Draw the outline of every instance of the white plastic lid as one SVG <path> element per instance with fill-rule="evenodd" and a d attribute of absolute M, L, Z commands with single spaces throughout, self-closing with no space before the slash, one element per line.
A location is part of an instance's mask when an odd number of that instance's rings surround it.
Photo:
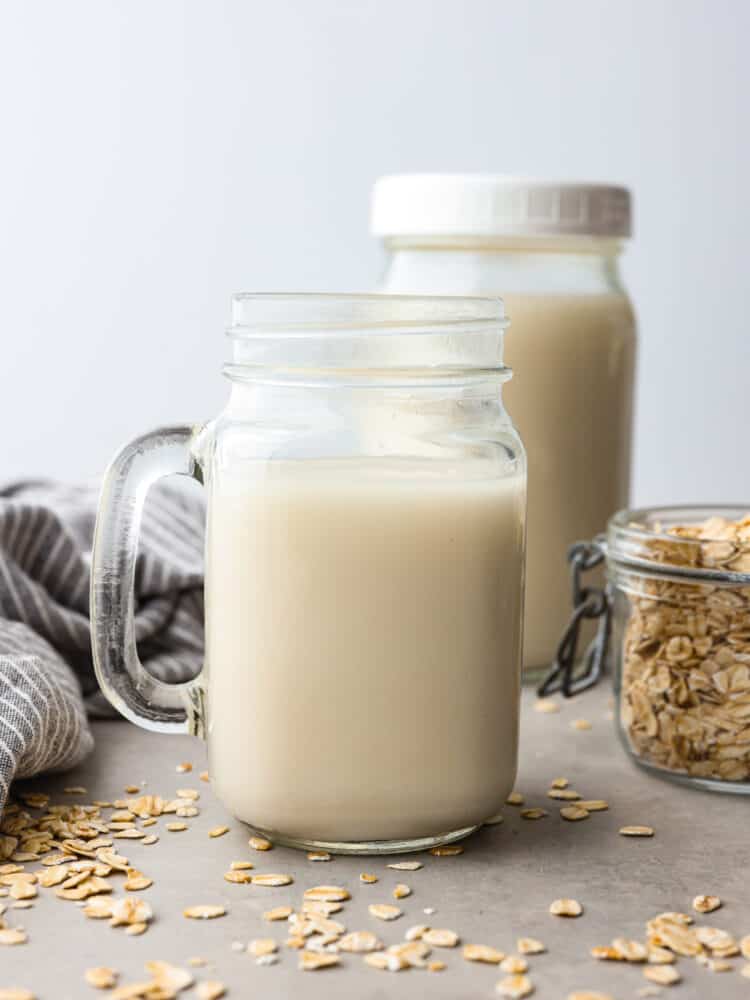
<path fill-rule="evenodd" d="M 383 237 L 410 236 L 495 236 L 543 237 L 564 235 L 622 238 L 631 236 L 631 201 L 629 191 L 624 187 L 573 182 L 552 182 L 487 174 L 401 174 L 381 177 L 374 186 L 372 199 L 371 228 L 375 235 Z"/>

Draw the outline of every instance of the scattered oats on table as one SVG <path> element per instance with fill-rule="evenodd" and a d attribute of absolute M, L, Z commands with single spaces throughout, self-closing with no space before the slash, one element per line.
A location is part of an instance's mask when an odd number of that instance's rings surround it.
<path fill-rule="evenodd" d="M 213 827 L 213 828 L 209 830 L 208 835 L 212 839 L 220 837 L 224 835 L 229 831 L 229 827 L 224 825 Z"/>
<path fill-rule="evenodd" d="M 520 954 L 527 955 L 541 954 L 547 951 L 544 944 L 537 939 L 526 937 L 517 939 L 517 950 Z"/>
<path fill-rule="evenodd" d="M 705 962 L 706 967 L 712 972 L 717 973 L 732 971 L 734 967 L 730 962 L 721 959 L 707 958 Z"/>
<path fill-rule="evenodd" d="M 500 964 L 505 958 L 505 953 L 495 948 L 485 945 L 468 944 L 464 946 L 462 953 L 464 959 L 468 961 L 485 963 L 490 964 Z"/>
<path fill-rule="evenodd" d="M 300 953 L 299 968 L 304 971 L 314 971 L 322 969 L 331 968 L 338 965 L 340 961 L 340 957 L 336 954 L 329 954 L 302 950 Z"/>
<path fill-rule="evenodd" d="M 153 885 L 153 880 L 139 871 L 131 869 L 123 886 L 126 891 L 138 891 L 146 889 Z"/>
<path fill-rule="evenodd" d="M 521 818 L 527 820 L 537 820 L 545 817 L 549 815 L 548 811 L 542 808 L 534 807 L 533 808 L 521 809 L 520 814 Z"/>
<path fill-rule="evenodd" d="M 274 939 L 268 938 L 262 939 L 255 939 L 250 942 L 247 947 L 247 951 L 256 958 L 265 955 L 276 952 L 278 948 L 278 944 Z"/>
<path fill-rule="evenodd" d="M 584 820 L 589 818 L 590 814 L 588 810 L 579 805 L 572 805 L 560 808 L 560 816 L 567 821 L 574 822 Z"/>
<path fill-rule="evenodd" d="M 643 825 L 627 825 L 629 826 L 624 826 L 619 829 L 619 834 L 623 836 L 632 837 L 644 837 L 646 838 L 654 836 L 655 831 L 652 827 Z"/>
<path fill-rule="evenodd" d="M 445 845 L 439 845 L 431 848 L 430 853 L 435 856 L 442 857 L 456 856 L 462 854 L 464 851 L 464 847 L 459 844 L 447 844 Z"/>
<path fill-rule="evenodd" d="M 307 853 L 307 860 L 314 862 L 327 862 L 332 860 L 332 855 L 326 851 L 311 851 Z"/>
<path fill-rule="evenodd" d="M 567 995 L 567 1000 L 614 1000 L 613 996 L 597 991 L 589 991 L 575 991 Z"/>
<path fill-rule="evenodd" d="M 540 713 L 547 714 L 559 713 L 560 707 L 559 703 L 549 699 L 541 699 L 534 702 L 534 710 Z"/>
<path fill-rule="evenodd" d="M 698 895 L 693 899 L 692 906 L 695 911 L 704 914 L 712 912 L 721 907 L 722 903 L 721 899 L 717 896 L 705 895 Z"/>
<path fill-rule="evenodd" d="M 222 982 L 211 980 L 206 980 L 199 983 L 196 988 L 196 996 L 197 1000 L 219 1000 L 226 995 L 226 988 Z"/>
<path fill-rule="evenodd" d="M 460 940 L 459 935 L 454 931 L 447 929 L 430 928 L 422 934 L 421 940 L 426 944 L 433 947 L 450 948 L 456 947 Z"/>
<path fill-rule="evenodd" d="M 528 963 L 525 958 L 513 955 L 509 955 L 501 961 L 500 968 L 505 972 L 512 974 L 521 974 L 528 971 Z"/>
<path fill-rule="evenodd" d="M 650 945 L 648 949 L 648 955 L 647 960 L 651 965 L 668 964 L 674 964 L 676 960 L 674 953 L 668 949 L 655 945 Z"/>
<path fill-rule="evenodd" d="M 250 847 L 257 851 L 268 851 L 272 849 L 273 845 L 271 841 L 264 837 L 254 835 L 249 838 L 248 843 Z"/>
<path fill-rule="evenodd" d="M 658 965 L 656 966 L 648 966 L 643 969 L 643 973 L 644 977 L 653 982 L 663 986 L 674 985 L 681 981 L 680 973 L 670 965 Z"/>
<path fill-rule="evenodd" d="M 224 873 L 224 880 L 230 883 L 243 885 L 251 883 L 252 879 L 252 875 L 248 872 L 244 870 L 231 870 Z"/>
<path fill-rule="evenodd" d="M 362 872 L 359 877 L 360 881 L 364 884 L 373 884 L 377 882 L 378 878 L 375 874 Z"/>
<path fill-rule="evenodd" d="M 512 791 L 506 798 L 506 804 L 512 805 L 519 806 L 523 805 L 524 801 L 524 797 L 520 792 L 516 791 Z"/>
<path fill-rule="evenodd" d="M 485 820 L 483 825 L 498 825 L 504 822 L 504 815 L 499 813 L 493 816 L 492 816 Z"/>
<path fill-rule="evenodd" d="M 176 773 L 187 773 L 192 771 L 193 767 L 192 763 L 188 762 L 182 762 L 176 766 Z"/>
<path fill-rule="evenodd" d="M 581 799 L 581 795 L 573 789 L 567 788 L 559 788 L 551 787 L 546 793 L 549 798 L 560 801 L 575 801 Z"/>
<path fill-rule="evenodd" d="M 287 920 L 289 916 L 293 913 L 293 908 L 290 906 L 279 906 L 263 912 L 263 918 L 267 921 L 271 922 Z"/>
<path fill-rule="evenodd" d="M 18 945 L 26 943 L 28 939 L 24 930 L 17 928 L 0 928 L 0 945 Z"/>
<path fill-rule="evenodd" d="M 420 940 L 416 940 L 411 942 L 407 942 L 390 946 L 387 950 L 389 955 L 395 955 L 409 967 L 414 968 L 426 968 L 427 963 L 426 958 L 430 955 L 431 951 L 430 947 L 425 944 Z"/>
<path fill-rule="evenodd" d="M 192 801 L 198 800 L 201 797 L 198 791 L 194 789 L 177 789 L 177 797 L 180 799 L 186 799 Z"/>
<path fill-rule="evenodd" d="M 280 873 L 267 873 L 265 874 L 257 874 L 252 877 L 252 884 L 267 887 L 279 887 L 288 885 L 293 883 L 294 879 L 291 875 Z"/>
<path fill-rule="evenodd" d="M 411 888 L 407 885 L 403 883 L 398 883 L 395 887 L 393 891 L 393 897 L 396 899 L 401 899 L 410 896 L 412 892 Z"/>
<path fill-rule="evenodd" d="M 498 982 L 496 986 L 496 992 L 509 1000 L 520 1000 L 531 995 L 534 991 L 534 987 L 528 977 L 522 974 L 509 976 Z"/>
<path fill-rule="evenodd" d="M 351 899 L 350 892 L 343 887 L 324 885 L 315 887 L 305 890 L 304 895 L 305 900 L 333 902 L 342 902 Z"/>
<path fill-rule="evenodd" d="M 388 971 L 395 972 L 408 969 L 409 965 L 401 956 L 383 951 L 369 953 L 365 955 L 363 960 L 365 964 L 382 971 Z"/>
<path fill-rule="evenodd" d="M 400 908 L 390 904 L 369 904 L 368 909 L 370 914 L 380 920 L 389 921 L 396 919 L 402 915 L 402 911 Z"/>
<path fill-rule="evenodd" d="M 621 937 L 614 938 L 611 945 L 621 960 L 633 963 L 638 963 L 647 961 L 648 957 L 648 950 L 645 945 L 638 941 Z"/>
<path fill-rule="evenodd" d="M 422 862 L 416 861 L 403 861 L 388 864 L 387 867 L 394 870 L 403 871 L 413 871 L 420 870 L 423 866 Z"/>
<path fill-rule="evenodd" d="M 727 958 L 731 955 L 739 954 L 740 949 L 736 941 L 732 935 L 726 931 L 715 927 L 697 926 L 694 931 L 696 939 L 716 955 L 720 953 L 719 957 Z"/>
<path fill-rule="evenodd" d="M 102 966 L 87 969 L 84 974 L 86 982 L 93 987 L 100 989 L 110 989 L 114 987 L 116 983 L 118 974 L 113 968 Z"/>
<path fill-rule="evenodd" d="M 279 954 L 276 952 L 258 956 L 255 961 L 257 966 L 268 966 L 276 964 L 279 962 Z"/>
<path fill-rule="evenodd" d="M 338 946 L 341 951 L 355 953 L 369 953 L 382 949 L 383 945 L 376 935 L 368 930 L 363 931 L 355 931 L 345 935 L 339 939 Z"/>
<path fill-rule="evenodd" d="M 579 917 L 583 912 L 583 907 L 581 903 L 574 899 L 561 898 L 553 901 L 549 907 L 549 913 L 556 916 L 565 917 Z"/>
<path fill-rule="evenodd" d="M 211 904 L 204 904 L 188 907 L 183 912 L 184 916 L 191 919 L 214 919 L 225 915 L 226 911 L 225 907 L 221 905 Z"/>
<path fill-rule="evenodd" d="M 580 731 L 584 731 L 592 729 L 592 725 L 591 722 L 585 719 L 581 718 L 572 721 L 571 726 L 574 729 Z"/>
<path fill-rule="evenodd" d="M 330 916 L 342 910 L 344 905 L 340 902 L 329 901 L 317 899 L 308 899 L 303 902 L 301 909 L 303 914 L 316 914 L 326 916 Z"/>
<path fill-rule="evenodd" d="M 666 913 L 649 920 L 646 925 L 649 946 L 656 946 L 670 949 L 674 953 L 685 956 L 694 956 L 700 954 L 703 950 L 703 946 L 696 933 L 689 925 L 692 918 L 688 917 L 687 921 L 683 920 L 681 914 L 674 914 Z"/>

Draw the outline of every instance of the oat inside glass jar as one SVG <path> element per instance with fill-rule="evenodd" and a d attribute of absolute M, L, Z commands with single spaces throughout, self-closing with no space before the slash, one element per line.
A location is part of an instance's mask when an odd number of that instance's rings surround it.
<path fill-rule="evenodd" d="M 620 512 L 609 522 L 606 549 L 613 610 L 612 645 L 620 731 L 627 749 L 640 764 L 681 780 L 716 790 L 750 793 L 750 512 L 736 507 L 676 507 Z"/>

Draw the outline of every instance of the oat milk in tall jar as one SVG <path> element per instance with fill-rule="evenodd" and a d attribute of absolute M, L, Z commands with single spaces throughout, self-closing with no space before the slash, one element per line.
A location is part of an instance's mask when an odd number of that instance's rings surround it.
<path fill-rule="evenodd" d="M 608 186 L 527 181 L 491 175 L 403 175 L 380 178 L 374 190 L 372 228 L 383 241 L 389 257 L 382 290 L 389 293 L 496 294 L 503 297 L 510 322 L 506 356 L 515 376 L 506 394 L 528 454 L 528 528 L 524 644 L 524 671 L 544 669 L 551 662 L 571 609 L 565 557 L 569 544 L 600 533 L 611 514 L 628 504 L 633 390 L 636 339 L 634 315 L 618 274 L 618 259 L 624 239 L 630 235 L 630 196 L 626 189 Z"/>

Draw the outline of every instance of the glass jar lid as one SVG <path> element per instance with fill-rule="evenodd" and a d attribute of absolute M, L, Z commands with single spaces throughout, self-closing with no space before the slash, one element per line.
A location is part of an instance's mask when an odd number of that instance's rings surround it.
<path fill-rule="evenodd" d="M 371 228 L 374 235 L 385 237 L 412 236 L 490 236 L 535 237 L 575 236 L 581 237 L 626 238 L 631 235 L 631 195 L 626 188 L 609 184 L 553 181 L 492 174 L 401 174 L 382 177 L 376 182 L 372 195 Z"/>

